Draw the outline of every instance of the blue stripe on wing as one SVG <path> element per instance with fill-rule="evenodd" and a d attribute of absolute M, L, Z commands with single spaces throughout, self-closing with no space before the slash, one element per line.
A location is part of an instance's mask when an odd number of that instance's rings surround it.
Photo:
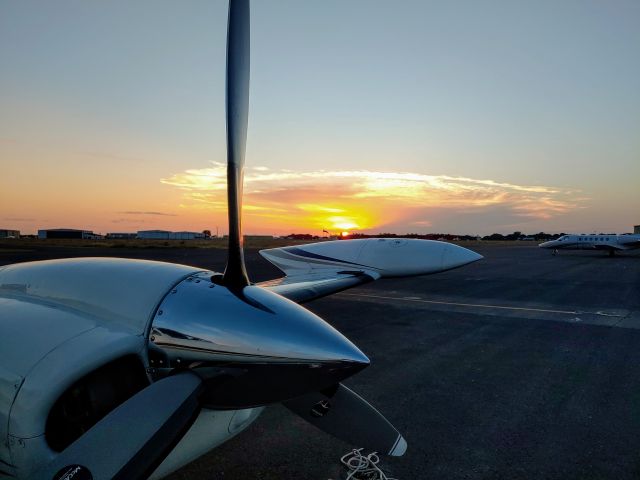
<path fill-rule="evenodd" d="M 363 267 L 370 268 L 374 268 L 369 266 L 353 262 L 347 262 L 343 260 L 338 259 L 313 253 L 309 252 L 297 247 L 286 247 L 281 249 L 292 254 L 304 257 L 331 261 L 341 263 L 347 265 L 357 265 Z"/>

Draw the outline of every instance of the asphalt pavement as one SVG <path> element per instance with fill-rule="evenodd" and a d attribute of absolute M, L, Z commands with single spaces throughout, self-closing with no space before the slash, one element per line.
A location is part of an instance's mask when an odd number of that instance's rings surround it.
<path fill-rule="evenodd" d="M 474 249 L 486 258 L 466 267 L 426 277 L 382 280 L 305 305 L 344 333 L 371 358 L 371 366 L 345 383 L 375 405 L 404 434 L 409 446 L 405 457 L 382 459 L 382 467 L 397 480 L 430 479 L 640 479 L 640 253 L 629 253 L 610 258 L 602 252 L 562 252 L 558 257 L 532 246 L 482 245 Z M 280 406 L 272 406 L 246 431 L 172 475 L 170 479 L 238 479 L 321 480 L 345 478 L 339 459 L 351 447 L 315 429 Z M 224 265 L 224 250 L 174 249 L 58 249 L 17 252 L 0 251 L 0 263 L 67 256 L 118 256 L 171 261 L 220 270 Z M 246 257 L 252 280 L 259 281 L 277 276 L 279 272 L 250 250 Z"/>

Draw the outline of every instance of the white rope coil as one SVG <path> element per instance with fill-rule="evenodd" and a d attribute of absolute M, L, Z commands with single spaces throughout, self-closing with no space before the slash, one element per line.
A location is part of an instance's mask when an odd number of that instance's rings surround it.
<path fill-rule="evenodd" d="M 361 448 L 359 449 L 355 449 L 341 457 L 341 462 L 349 471 L 348 475 L 345 480 L 398 480 L 387 476 L 378 465 L 380 461 L 376 451 L 364 456 Z"/>

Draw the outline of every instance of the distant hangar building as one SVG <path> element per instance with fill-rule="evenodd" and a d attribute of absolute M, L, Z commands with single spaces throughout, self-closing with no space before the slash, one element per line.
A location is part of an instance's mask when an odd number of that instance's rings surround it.
<path fill-rule="evenodd" d="M 19 230 L 1 229 L 0 230 L 0 238 L 20 238 L 20 232 Z"/>
<path fill-rule="evenodd" d="M 635 227 L 634 225 L 634 234 L 640 234 L 640 225 L 636 225 Z"/>
<path fill-rule="evenodd" d="M 137 231 L 137 239 L 150 239 L 173 240 L 183 240 L 204 239 L 205 237 L 204 233 L 195 232 L 191 232 L 185 231 L 175 232 L 160 230 L 147 230 L 143 231 Z"/>
<path fill-rule="evenodd" d="M 94 233 L 94 232 L 86 230 L 59 228 L 61 229 L 42 229 L 38 230 L 38 239 L 94 239 L 102 238 L 102 236 Z"/>
<path fill-rule="evenodd" d="M 135 233 L 121 232 L 112 232 L 106 234 L 106 238 L 109 239 L 135 239 L 137 238 L 137 234 Z"/>

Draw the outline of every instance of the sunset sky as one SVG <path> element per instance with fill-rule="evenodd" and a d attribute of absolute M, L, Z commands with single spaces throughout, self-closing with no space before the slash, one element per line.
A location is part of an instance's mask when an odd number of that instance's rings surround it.
<path fill-rule="evenodd" d="M 628 232 L 640 217 L 640 1 L 492 1 L 254 0 L 252 4 L 250 109 L 245 182 L 244 232 L 248 234 L 322 233 L 342 231 L 489 234 L 495 232 Z M 150 229 L 226 231 L 224 80 L 227 2 L 215 0 L 181 1 L 144 0 L 107 2 L 24 0 L 0 5 L 0 226 L 32 234 L 39 228 L 83 228 L 102 233 Z"/>

